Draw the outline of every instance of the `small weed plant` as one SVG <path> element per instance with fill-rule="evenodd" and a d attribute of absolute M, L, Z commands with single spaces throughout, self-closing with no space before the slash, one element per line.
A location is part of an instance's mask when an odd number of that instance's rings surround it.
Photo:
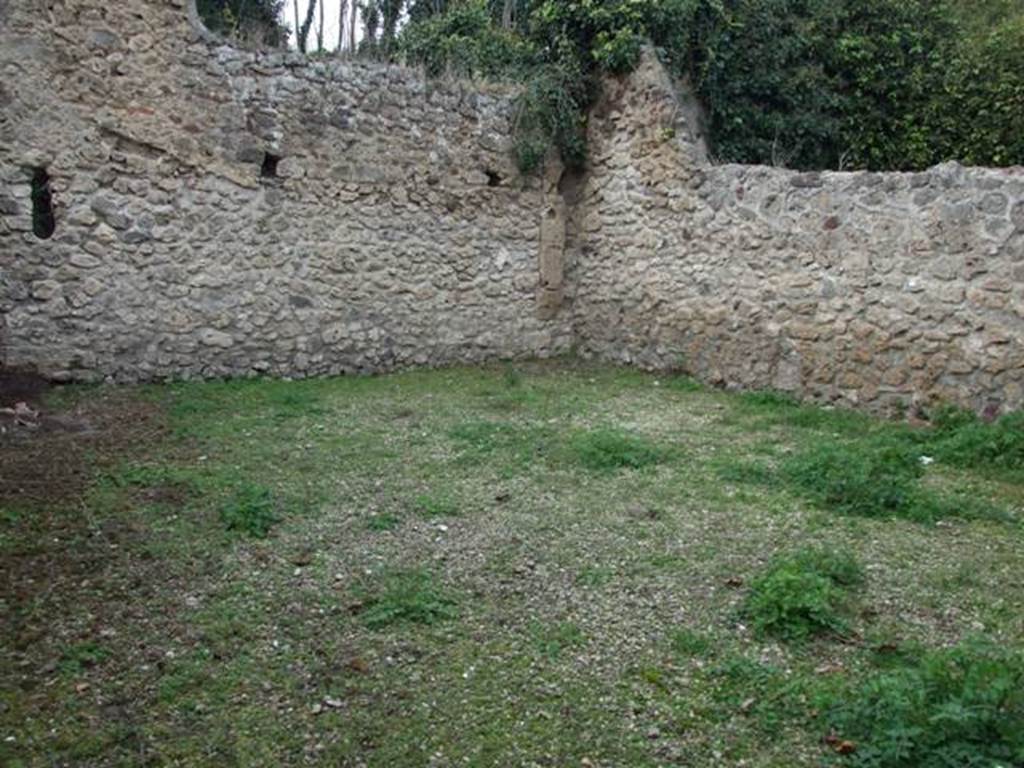
<path fill-rule="evenodd" d="M 266 538 L 273 527 L 280 519 L 276 513 L 275 504 L 271 491 L 265 487 L 247 484 L 238 488 L 230 499 L 221 506 L 220 515 L 227 530 L 240 532 L 254 538 Z"/>
<path fill-rule="evenodd" d="M 829 550 L 806 549 L 774 559 L 762 574 L 754 580 L 742 611 L 759 635 L 773 635 L 788 640 L 801 641 L 823 633 L 845 634 L 849 629 L 847 614 L 853 591 L 863 583 L 863 572 L 852 556 Z"/>
<path fill-rule="evenodd" d="M 973 640 L 954 648 L 931 652 L 907 661 L 905 666 L 881 671 L 832 702 L 827 716 L 832 733 L 856 747 L 840 764 L 863 768 L 946 768 L 953 766 L 994 768 L 1024 765 L 1024 656 Z"/>
<path fill-rule="evenodd" d="M 456 618 L 457 612 L 455 600 L 449 596 L 439 587 L 431 574 L 422 570 L 404 570 L 384 574 L 377 585 L 362 589 L 364 607 L 361 613 L 362 620 L 370 629 L 380 629 L 397 624 L 411 624 L 432 625 L 442 621 Z"/>

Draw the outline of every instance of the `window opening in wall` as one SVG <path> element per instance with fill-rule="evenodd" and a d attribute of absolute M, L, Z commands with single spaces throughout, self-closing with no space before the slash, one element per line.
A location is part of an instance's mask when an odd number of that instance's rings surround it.
<path fill-rule="evenodd" d="M 282 157 L 265 152 L 260 173 L 261 178 L 277 178 L 277 174 L 278 164 Z"/>
<path fill-rule="evenodd" d="M 497 187 L 501 185 L 502 181 L 502 177 L 498 172 L 488 169 L 484 172 L 487 177 L 489 187 Z"/>
<path fill-rule="evenodd" d="M 33 172 L 31 187 L 32 215 L 33 232 L 39 239 L 48 239 L 54 234 L 55 225 L 50 178 L 45 168 L 36 168 Z"/>

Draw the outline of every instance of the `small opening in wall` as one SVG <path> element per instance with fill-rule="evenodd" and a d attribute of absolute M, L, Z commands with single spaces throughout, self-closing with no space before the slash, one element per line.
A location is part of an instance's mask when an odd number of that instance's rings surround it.
<path fill-rule="evenodd" d="M 260 173 L 261 178 L 277 178 L 278 172 L 278 167 L 281 157 L 270 153 L 265 153 L 262 162 Z"/>
<path fill-rule="evenodd" d="M 499 173 L 490 169 L 484 170 L 484 172 L 488 179 L 487 183 L 489 187 L 496 187 L 500 186 L 503 180 Z"/>
<path fill-rule="evenodd" d="M 45 168 L 36 168 L 33 172 L 31 184 L 32 218 L 33 232 L 39 239 L 49 239 L 55 232 L 55 223 L 50 178 Z"/>

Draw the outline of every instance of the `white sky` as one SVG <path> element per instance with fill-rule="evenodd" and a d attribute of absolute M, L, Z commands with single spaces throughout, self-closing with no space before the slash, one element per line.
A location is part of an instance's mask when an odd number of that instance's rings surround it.
<path fill-rule="evenodd" d="M 322 0 L 324 13 L 324 46 L 329 50 L 334 50 L 338 47 L 339 27 L 339 0 Z M 292 35 L 290 41 L 292 47 L 296 46 L 295 31 L 298 25 L 295 20 L 295 0 L 285 0 L 284 20 L 292 30 Z M 309 45 L 311 49 L 315 45 L 316 33 L 319 23 L 319 8 L 314 17 L 314 23 L 310 34 Z M 300 24 L 308 8 L 309 0 L 298 0 Z M 348 6 L 351 8 L 351 1 Z"/>

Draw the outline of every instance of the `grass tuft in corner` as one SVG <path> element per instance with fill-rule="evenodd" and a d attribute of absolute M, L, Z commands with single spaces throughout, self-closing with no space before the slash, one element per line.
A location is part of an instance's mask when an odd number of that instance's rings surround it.
<path fill-rule="evenodd" d="M 849 629 L 847 614 L 852 592 L 864 582 L 863 570 L 852 556 L 830 550 L 806 549 L 775 558 L 763 573 L 753 581 L 742 612 L 751 622 L 755 632 L 760 635 L 773 635 L 788 640 L 801 641 L 824 633 L 845 634 Z"/>

